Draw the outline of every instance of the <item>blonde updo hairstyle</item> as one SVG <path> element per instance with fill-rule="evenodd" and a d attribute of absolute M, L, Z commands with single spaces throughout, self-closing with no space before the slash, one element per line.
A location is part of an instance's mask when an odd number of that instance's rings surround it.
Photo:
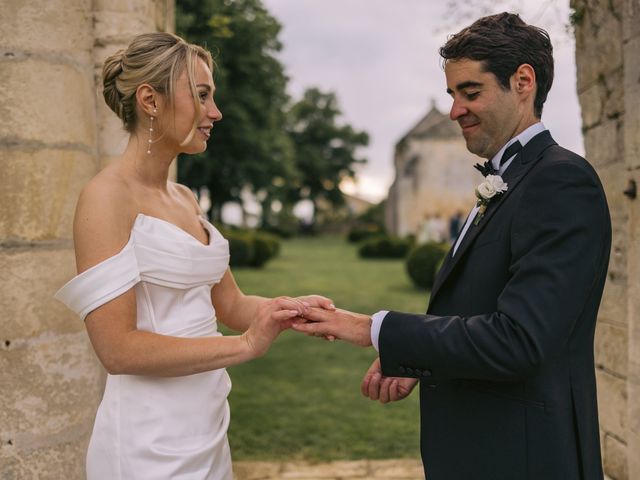
<path fill-rule="evenodd" d="M 173 101 L 176 82 L 186 67 L 187 74 L 196 112 L 200 109 L 197 89 L 194 81 L 196 60 L 201 57 L 213 72 L 213 64 L 211 53 L 199 46 L 188 43 L 181 38 L 170 33 L 158 32 L 142 34 L 135 37 L 128 47 L 115 53 L 105 60 L 102 73 L 104 99 L 108 106 L 122 121 L 125 129 L 130 133 L 135 132 L 139 121 L 137 108 L 136 91 L 140 85 L 147 84 L 166 97 L 169 106 L 173 111 L 174 105 Z M 191 131 L 182 144 L 187 144 L 196 132 L 198 118 L 196 114 Z"/>

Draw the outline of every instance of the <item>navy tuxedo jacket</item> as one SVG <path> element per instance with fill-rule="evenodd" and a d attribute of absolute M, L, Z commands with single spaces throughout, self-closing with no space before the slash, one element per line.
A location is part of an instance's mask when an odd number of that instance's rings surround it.
<path fill-rule="evenodd" d="M 595 171 L 583 158 L 558 146 L 546 130 L 528 142 L 503 175 L 509 190 L 492 200 L 478 226 L 472 225 L 452 258 L 450 251 L 435 281 L 426 315 L 389 312 L 382 324 L 379 341 L 383 375 L 420 378 L 421 449 L 427 480 L 602 480 L 594 364 L 594 329 L 607 272 L 611 240 L 611 223 L 605 195 Z"/>

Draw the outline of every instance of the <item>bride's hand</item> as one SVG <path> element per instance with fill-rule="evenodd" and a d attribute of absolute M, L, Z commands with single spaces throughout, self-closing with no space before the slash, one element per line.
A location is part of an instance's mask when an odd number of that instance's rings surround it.
<path fill-rule="evenodd" d="M 309 307 L 313 307 L 322 308 L 326 310 L 335 310 L 336 307 L 331 299 L 318 295 L 309 295 L 305 296 L 300 296 L 295 298 L 302 302 Z"/>
<path fill-rule="evenodd" d="M 253 357 L 259 357 L 266 353 L 273 342 L 282 331 L 290 328 L 293 323 L 303 317 L 308 307 L 300 300 L 288 297 L 278 297 L 273 299 L 265 300 L 258 305 L 255 318 L 248 329 L 242 336 L 248 345 Z"/>
<path fill-rule="evenodd" d="M 315 307 L 322 308 L 326 310 L 334 311 L 336 308 L 332 300 L 328 298 L 318 295 L 310 295 L 306 296 L 300 296 L 296 298 L 301 301 L 310 307 Z M 336 340 L 336 337 L 332 335 L 327 335 L 323 336 L 324 339 L 332 342 Z"/>

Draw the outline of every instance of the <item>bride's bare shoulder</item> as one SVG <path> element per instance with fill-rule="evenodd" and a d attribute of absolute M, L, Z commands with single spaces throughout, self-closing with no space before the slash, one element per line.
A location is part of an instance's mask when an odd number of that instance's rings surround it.
<path fill-rule="evenodd" d="M 137 210 L 137 203 L 127 183 L 115 173 L 107 168 L 97 175 L 85 185 L 79 197 L 75 212 L 73 233 L 76 256 L 77 271 L 81 272 L 119 252 L 129 239 L 132 223 L 135 218 Z"/>

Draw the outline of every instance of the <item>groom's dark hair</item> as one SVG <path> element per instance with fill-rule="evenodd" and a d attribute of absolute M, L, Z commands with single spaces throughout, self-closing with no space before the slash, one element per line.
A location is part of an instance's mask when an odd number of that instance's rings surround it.
<path fill-rule="evenodd" d="M 540 119 L 545 100 L 552 84 L 554 71 L 553 50 L 548 33 L 543 29 L 527 24 L 516 14 L 502 13 L 481 18 L 459 32 L 449 37 L 445 45 L 440 48 L 440 54 L 444 61 L 461 59 L 465 58 L 483 63 L 485 71 L 493 73 L 504 90 L 510 90 L 510 78 L 519 66 L 526 63 L 532 66 L 535 72 L 537 88 L 534 103 L 534 114 Z"/>

